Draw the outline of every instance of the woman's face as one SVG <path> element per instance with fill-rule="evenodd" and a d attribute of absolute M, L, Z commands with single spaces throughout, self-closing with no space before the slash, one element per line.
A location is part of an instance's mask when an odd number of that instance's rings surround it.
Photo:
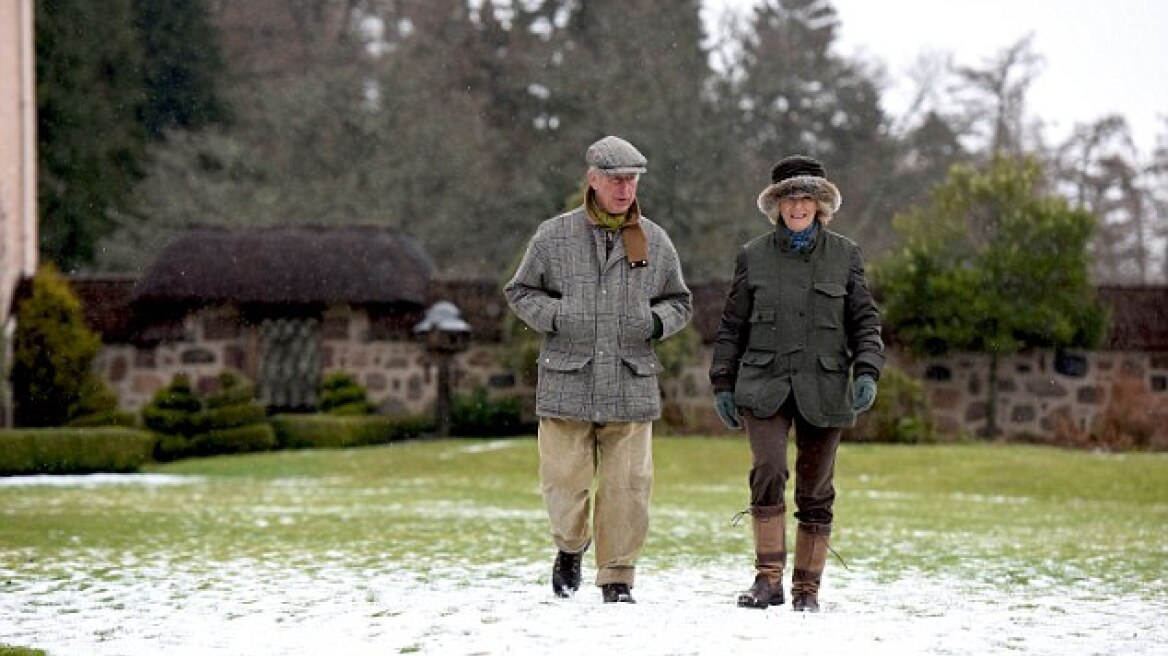
<path fill-rule="evenodd" d="M 811 226 L 816 216 L 818 208 L 818 203 L 815 199 L 808 197 L 786 197 L 779 200 L 779 211 L 785 225 L 794 232 L 799 232 Z"/>

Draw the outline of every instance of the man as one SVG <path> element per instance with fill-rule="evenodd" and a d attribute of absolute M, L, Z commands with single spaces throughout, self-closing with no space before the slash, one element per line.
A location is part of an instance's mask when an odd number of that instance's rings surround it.
<path fill-rule="evenodd" d="M 592 144 L 586 152 L 588 190 L 582 206 L 540 224 L 518 269 L 504 291 L 513 312 L 542 337 L 536 400 L 540 482 L 557 552 L 553 567 L 552 586 L 557 597 L 569 597 L 580 587 L 582 555 L 595 540 L 598 584 L 604 601 L 633 603 L 635 563 L 646 539 L 653 472 L 651 448 L 652 421 L 660 417 L 660 397 L 657 376 L 662 370 L 652 343 L 680 331 L 692 316 L 692 296 L 684 281 L 676 249 L 663 229 L 640 214 L 636 198 L 639 176 L 646 171 L 647 160 L 631 143 L 611 135 Z M 594 515 L 590 524 L 590 488 L 597 476 Z"/>
<path fill-rule="evenodd" d="M 787 451 L 788 433 L 794 426 L 797 452 L 795 494 L 797 527 L 792 591 L 793 610 L 815 612 L 832 529 L 836 454 L 843 428 L 854 424 L 856 414 L 872 407 L 884 361 L 880 317 L 867 284 L 860 249 L 851 240 L 826 228 L 842 203 L 839 189 L 826 178 L 823 165 L 811 157 L 796 155 L 781 160 L 772 170 L 772 183 L 759 195 L 758 206 L 776 228 L 746 244 L 739 252 L 717 335 L 709 377 L 715 392 L 715 410 L 726 425 L 734 430 L 745 424 L 753 459 L 749 479 L 756 573 L 754 584 L 738 597 L 738 606 L 760 608 L 784 604 L 782 577 L 786 559 L 785 486 L 788 479 Z"/>

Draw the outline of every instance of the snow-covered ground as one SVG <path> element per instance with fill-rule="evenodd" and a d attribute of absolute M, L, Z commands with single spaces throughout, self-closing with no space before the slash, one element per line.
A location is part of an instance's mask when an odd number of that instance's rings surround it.
<path fill-rule="evenodd" d="M 346 565 L 340 553 L 337 562 L 325 566 L 246 562 L 149 564 L 110 557 L 96 577 L 91 556 L 69 574 L 50 580 L 30 580 L 17 571 L 0 571 L 0 644 L 41 647 L 54 656 L 248 656 L 433 654 L 452 655 L 539 654 L 562 656 L 602 654 L 735 654 L 896 655 L 935 654 L 1168 655 L 1168 599 L 1115 597 L 1089 583 L 1070 589 L 1058 582 L 1032 582 L 1022 590 L 954 579 L 925 578 L 877 583 L 853 565 L 854 572 L 828 566 L 821 614 L 796 614 L 787 607 L 759 610 L 735 608 L 734 593 L 749 581 L 741 559 L 686 568 L 642 566 L 635 592 L 638 604 L 603 604 L 596 588 L 586 587 L 573 599 L 557 600 L 549 590 L 547 564 L 501 564 L 485 569 L 434 569 L 426 563 L 388 563 L 378 570 Z"/>
<path fill-rule="evenodd" d="M 43 648 L 53 656 L 341 656 L 409 654 L 472 655 L 520 654 L 565 656 L 613 653 L 627 655 L 811 654 L 815 656 L 1014 655 L 1168 655 L 1168 596 L 1161 585 L 1141 596 L 1114 593 L 1103 579 L 1091 579 L 1090 565 L 1078 564 L 1067 577 L 1020 570 L 1020 562 L 965 560 L 962 571 L 909 576 L 893 581 L 875 578 L 877 568 L 854 560 L 849 571 L 829 560 L 819 614 L 796 614 L 787 606 L 761 610 L 735 608 L 734 595 L 751 581 L 748 553 L 684 564 L 681 554 L 647 553 L 639 569 L 635 604 L 602 604 L 598 590 L 588 585 L 572 600 L 555 599 L 549 586 L 551 551 L 474 569 L 439 551 L 373 565 L 341 550 L 325 555 L 280 553 L 263 560 L 211 560 L 198 556 L 160 553 L 149 561 L 127 554 L 96 551 L 77 544 L 42 562 L 39 555 L 9 551 L 0 563 L 0 644 Z M 199 485 L 204 480 L 195 476 L 136 475 L 118 476 L 0 478 L 0 486 Z M 594 575 L 591 552 L 585 562 L 585 580 Z"/>

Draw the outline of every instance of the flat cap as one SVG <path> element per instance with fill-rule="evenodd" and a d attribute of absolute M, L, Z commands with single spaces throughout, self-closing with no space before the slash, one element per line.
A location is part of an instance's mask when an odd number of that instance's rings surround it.
<path fill-rule="evenodd" d="M 627 141 L 615 136 L 606 136 L 589 146 L 586 152 L 586 162 L 589 167 L 593 167 L 609 175 L 641 174 L 646 171 L 647 159 L 640 151 Z"/>

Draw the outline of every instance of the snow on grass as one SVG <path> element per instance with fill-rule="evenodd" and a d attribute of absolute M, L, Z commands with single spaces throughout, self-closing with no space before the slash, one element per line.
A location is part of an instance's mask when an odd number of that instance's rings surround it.
<path fill-rule="evenodd" d="M 377 449 L 214 459 L 168 467 L 191 474 L 0 478 L 0 643 L 46 649 L 51 656 L 552 655 L 859 655 L 1168 655 L 1168 584 L 1161 576 L 1168 554 L 1162 460 L 1147 458 L 1100 462 L 1069 453 L 1020 449 L 853 449 L 848 462 L 852 472 L 881 472 L 862 484 L 854 473 L 841 476 L 841 520 L 832 539 L 850 569 L 829 560 L 820 615 L 795 614 L 787 606 L 762 610 L 735 608 L 734 596 L 752 580 L 749 527 L 730 522 L 745 496 L 740 443 L 663 440 L 650 536 L 634 590 L 638 605 L 605 605 L 592 585 L 570 600 L 554 599 L 549 582 L 552 551 L 534 473 L 536 460 L 531 440 L 428 442 Z M 1032 486 L 1031 471 L 1044 471 L 1041 487 Z M 584 578 L 595 575 L 590 552 Z M 960 463 L 942 470 L 933 463 Z"/>
<path fill-rule="evenodd" d="M 159 474 L 88 474 L 86 475 L 40 475 L 0 477 L 0 487 L 18 488 L 23 487 L 58 487 L 63 488 L 72 487 L 91 488 L 114 485 L 159 486 L 184 485 L 202 483 L 204 479 L 199 476 Z"/>
<path fill-rule="evenodd" d="M 735 608 L 734 594 L 751 579 L 740 558 L 686 567 L 643 565 L 635 591 L 638 604 L 602 604 L 597 589 L 587 584 L 572 600 L 555 599 L 548 583 L 549 563 L 503 563 L 476 569 L 454 567 L 435 557 L 385 564 L 384 568 L 345 565 L 344 554 L 336 554 L 337 562 L 324 566 L 245 561 L 198 564 L 190 561 L 162 563 L 108 562 L 101 578 L 92 577 L 93 562 L 84 556 L 52 580 L 1 570 L 0 643 L 46 648 L 52 656 L 320 655 L 450 654 L 475 655 L 516 654 L 588 655 L 613 650 L 628 654 L 703 654 L 790 653 L 890 655 L 923 654 L 1103 654 L 1148 655 L 1168 653 L 1168 599 L 1114 596 L 1090 581 L 1074 585 L 1036 576 L 1023 588 L 945 576 L 875 581 L 853 563 L 853 572 L 828 564 L 821 614 L 796 614 L 787 606 L 761 610 Z"/>

